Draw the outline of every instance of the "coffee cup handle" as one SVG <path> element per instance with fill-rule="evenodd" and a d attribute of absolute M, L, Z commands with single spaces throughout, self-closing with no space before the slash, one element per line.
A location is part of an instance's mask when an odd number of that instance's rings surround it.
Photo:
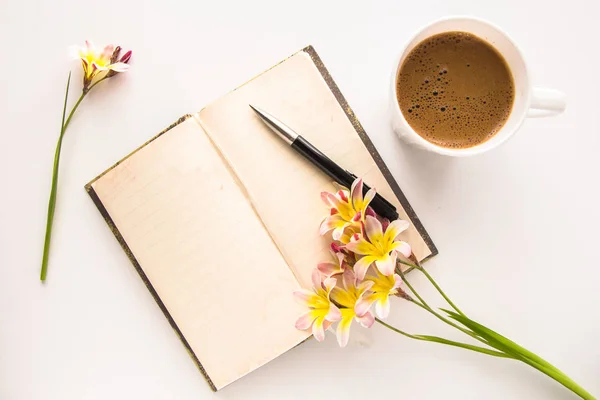
<path fill-rule="evenodd" d="M 532 91 L 532 95 L 530 107 L 527 114 L 527 117 L 544 117 L 556 115 L 562 113 L 566 107 L 566 95 L 562 92 L 554 89 L 534 87 Z"/>

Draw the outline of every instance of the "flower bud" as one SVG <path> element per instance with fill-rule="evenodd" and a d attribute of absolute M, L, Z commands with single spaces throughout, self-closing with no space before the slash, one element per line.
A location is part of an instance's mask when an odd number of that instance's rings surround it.
<path fill-rule="evenodd" d="M 116 63 L 120 53 L 121 49 L 121 47 L 117 45 L 113 52 L 110 60 L 110 64 L 112 64 Z"/>
<path fill-rule="evenodd" d="M 121 57 L 120 62 L 127 63 L 128 63 L 132 55 L 132 51 L 130 50 L 129 50 Z"/>
<path fill-rule="evenodd" d="M 117 46 L 113 52 L 110 61 L 110 65 L 118 63 L 127 64 L 131 58 L 132 54 L 131 50 L 128 51 L 119 59 L 121 48 L 120 46 Z M 109 70 L 106 76 L 108 78 L 112 77 L 118 74 L 120 72 L 119 71 L 111 69 L 112 70 Z"/>

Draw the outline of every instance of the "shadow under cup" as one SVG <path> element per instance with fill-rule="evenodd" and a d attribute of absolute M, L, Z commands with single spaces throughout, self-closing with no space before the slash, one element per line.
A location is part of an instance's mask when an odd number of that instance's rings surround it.
<path fill-rule="evenodd" d="M 473 18 L 461 17 L 455 17 L 438 21 L 422 29 L 411 39 L 402 54 L 397 64 L 392 83 L 393 97 L 393 126 L 398 135 L 410 143 L 422 148 L 442 154 L 457 156 L 466 156 L 484 152 L 496 147 L 508 139 L 519 128 L 526 116 L 531 100 L 531 87 L 525 62 L 520 51 L 511 39 L 500 29 L 484 21 Z M 405 118 L 401 111 L 397 98 L 397 79 L 401 68 L 406 58 L 415 47 L 424 40 L 434 35 L 454 31 L 465 32 L 473 34 L 494 47 L 504 58 L 512 75 L 515 92 L 515 96 L 509 116 L 502 128 L 493 136 L 483 142 L 471 147 L 461 148 L 453 148 L 445 147 L 429 142 L 414 131 Z"/>

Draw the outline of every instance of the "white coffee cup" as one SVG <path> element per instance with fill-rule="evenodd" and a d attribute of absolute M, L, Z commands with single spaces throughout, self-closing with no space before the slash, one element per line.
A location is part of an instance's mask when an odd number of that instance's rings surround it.
<path fill-rule="evenodd" d="M 520 50 L 507 34 L 497 27 L 488 22 L 472 17 L 447 17 L 426 26 L 419 31 L 410 39 L 397 60 L 391 82 L 391 103 L 392 125 L 398 136 L 407 142 L 420 148 L 440 154 L 450 156 L 469 156 L 483 153 L 497 147 L 514 135 L 526 117 L 536 117 L 556 115 L 564 111 L 566 104 L 566 98 L 562 92 L 552 89 L 532 87 L 526 63 Z M 401 111 L 397 98 L 396 90 L 398 73 L 405 59 L 414 47 L 424 40 L 434 35 L 451 31 L 459 31 L 471 33 L 491 44 L 505 59 L 512 73 L 515 86 L 515 97 L 510 115 L 503 127 L 491 138 L 475 146 L 467 148 L 448 148 L 437 145 L 428 141 L 421 136 L 409 125 Z"/>

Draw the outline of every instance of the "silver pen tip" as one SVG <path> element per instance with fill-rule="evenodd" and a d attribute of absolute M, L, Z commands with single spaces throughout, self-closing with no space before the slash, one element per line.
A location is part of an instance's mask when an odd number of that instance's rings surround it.
<path fill-rule="evenodd" d="M 292 129 L 267 112 L 259 108 L 249 104 L 249 107 L 253 109 L 267 126 L 289 144 L 292 144 L 298 136 Z"/>
<path fill-rule="evenodd" d="M 266 118 L 266 115 L 267 113 L 259 108 L 254 106 L 250 104 L 249 103 L 249 107 L 254 111 L 260 116 L 263 118 Z"/>

